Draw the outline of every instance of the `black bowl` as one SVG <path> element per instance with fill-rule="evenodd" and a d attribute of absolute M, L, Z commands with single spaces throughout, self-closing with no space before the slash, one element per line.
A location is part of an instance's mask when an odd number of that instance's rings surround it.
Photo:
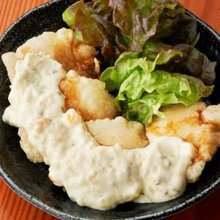
<path fill-rule="evenodd" d="M 184 194 L 180 197 L 171 201 L 157 204 L 143 204 L 127 203 L 119 206 L 113 210 L 105 211 L 98 211 L 93 209 L 82 207 L 71 201 L 61 189 L 53 185 L 48 178 L 48 167 L 43 164 L 34 164 L 28 161 L 25 155 L 19 146 L 19 139 L 17 135 L 17 129 L 11 127 L 5 124 L 0 120 L 0 173 L 3 178 L 16 193 L 43 210 L 61 219 L 155 219 L 162 218 L 175 213 L 183 209 L 191 206 L 215 190 L 220 186 L 220 151 L 218 151 L 212 161 L 208 163 L 199 181 L 194 184 L 189 184 Z M 62 13 L 66 7 L 73 3 L 73 0 L 57 0 L 44 5 L 37 8 L 28 13 L 14 23 L 5 33 L 0 40 L 0 55 L 6 52 L 14 50 L 28 39 L 45 31 L 54 31 L 66 25 L 62 21 Z M 211 59 L 217 61 L 217 74 L 216 85 L 214 93 L 210 99 L 210 103 L 220 103 L 220 95 L 220 72 L 220 36 L 216 33 L 207 25 L 195 17 L 198 23 L 198 31 L 202 34 L 197 47 Z M 9 80 L 4 65 L 0 59 L 0 113 L 2 117 L 4 109 L 8 106 Z"/>

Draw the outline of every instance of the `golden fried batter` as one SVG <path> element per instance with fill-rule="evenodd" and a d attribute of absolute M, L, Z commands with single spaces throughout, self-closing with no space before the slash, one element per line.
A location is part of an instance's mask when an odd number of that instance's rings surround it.
<path fill-rule="evenodd" d="M 65 103 L 66 109 L 73 108 L 80 113 L 84 121 L 99 119 L 108 118 L 114 118 L 117 114 L 117 110 L 114 104 L 114 99 L 105 89 L 105 84 L 97 79 L 92 79 L 81 76 L 79 76 L 75 71 L 71 71 L 67 73 L 66 77 L 62 80 L 60 84 L 60 88 L 65 97 Z"/>
<path fill-rule="evenodd" d="M 89 132 L 94 136 L 96 141 L 100 144 L 108 146 L 116 145 L 114 144 L 119 143 L 122 147 L 130 149 L 141 147 L 145 147 L 149 144 L 146 136 L 143 124 L 140 123 L 135 121 L 128 121 L 124 118 L 120 116 L 112 120 L 108 119 L 100 120 L 88 121 L 86 124 Z"/>
<path fill-rule="evenodd" d="M 42 52 L 49 55 L 55 59 L 62 64 L 64 69 L 68 71 L 72 69 L 76 71 L 79 74 L 87 77 L 96 78 L 100 75 L 100 70 L 99 63 L 96 58 L 97 53 L 94 47 L 85 44 L 74 39 L 73 31 L 70 29 L 63 28 L 55 32 L 45 32 L 38 36 L 32 38 L 28 40 L 16 50 L 16 53 L 12 52 L 6 53 L 2 55 L 3 61 L 7 69 L 11 82 L 15 73 L 15 65 L 17 60 L 22 60 L 27 53 L 33 52 L 35 53 Z"/>
<path fill-rule="evenodd" d="M 25 129 L 21 127 L 20 127 L 18 131 L 18 135 L 19 135 L 21 139 L 20 140 L 20 145 L 23 150 L 26 154 L 28 159 L 33 162 L 36 163 L 40 163 L 44 161 L 42 156 L 34 146 L 30 143 L 28 139 L 28 135 Z"/>
<path fill-rule="evenodd" d="M 191 143 L 196 147 L 197 151 L 197 156 L 194 160 L 194 163 L 189 173 L 191 181 L 194 182 L 198 176 L 198 172 L 202 171 L 206 162 L 211 160 L 218 147 L 220 143 L 220 127 L 219 114 L 220 106 L 216 107 L 211 106 L 206 108 L 205 104 L 200 102 L 188 107 L 181 105 L 175 105 L 168 108 L 164 110 L 166 117 L 164 118 L 155 117 L 151 124 L 146 126 L 146 133 L 150 140 L 156 136 L 161 136 L 165 135 L 174 136 L 178 136 L 184 140 Z M 212 119 L 209 121 L 210 115 L 212 115 Z"/>

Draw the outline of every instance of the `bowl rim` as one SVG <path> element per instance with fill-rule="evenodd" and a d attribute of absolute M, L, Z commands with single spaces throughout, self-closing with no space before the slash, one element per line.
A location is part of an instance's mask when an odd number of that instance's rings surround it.
<path fill-rule="evenodd" d="M 13 180 L 4 170 L 0 162 L 0 176 L 14 192 L 28 202 L 40 209 L 55 217 L 63 219 L 89 219 L 84 217 L 74 216 L 69 214 L 64 211 L 60 211 L 50 206 L 28 193 L 24 190 L 20 189 Z M 135 218 L 136 219 L 159 219 L 167 217 L 180 212 L 186 209 L 191 207 L 200 201 L 216 191 L 220 186 L 220 175 L 219 178 L 210 185 L 203 190 L 198 194 L 191 198 L 187 199 L 183 202 L 173 207 L 166 210 L 151 214 L 144 214 Z M 24 19 L 30 16 L 34 13 L 41 10 L 54 4 L 58 4 L 64 0 L 50 0 L 50 1 L 34 8 L 28 11 L 22 15 L 11 24 L 3 33 L 0 37 L 0 44 L 4 39 L 16 26 L 18 24 Z M 220 33 L 214 30 L 211 26 L 207 24 L 198 17 L 188 10 L 186 9 L 187 13 L 192 17 L 202 26 L 206 27 L 213 36 L 220 42 Z M 129 220 L 134 218 L 125 218 L 125 219 Z"/>

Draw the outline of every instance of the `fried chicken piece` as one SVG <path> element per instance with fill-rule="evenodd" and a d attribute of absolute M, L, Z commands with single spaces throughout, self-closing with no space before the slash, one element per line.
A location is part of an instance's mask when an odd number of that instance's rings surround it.
<path fill-rule="evenodd" d="M 146 134 L 150 140 L 156 136 L 161 136 L 165 135 L 174 136 L 179 136 L 184 140 L 191 143 L 196 147 L 197 151 L 197 156 L 194 160 L 194 162 L 188 171 L 188 178 L 190 182 L 196 181 L 202 171 L 204 167 L 206 162 L 211 160 L 218 147 L 220 143 L 220 120 L 219 122 L 220 114 L 219 107 L 215 106 L 211 106 L 206 108 L 205 104 L 200 102 L 188 107 L 181 105 L 175 105 L 164 110 L 166 117 L 164 118 L 155 117 L 150 125 L 146 126 Z"/>
<path fill-rule="evenodd" d="M 128 121 L 124 118 L 120 116 L 112 120 L 108 119 L 89 121 L 86 123 L 88 130 L 94 137 L 97 142 L 102 145 L 109 146 L 115 145 L 117 143 L 121 145 L 122 147 L 130 149 L 141 147 L 145 147 L 148 143 L 147 137 L 146 137 L 143 124 L 140 123 L 135 121 Z"/>
<path fill-rule="evenodd" d="M 96 79 L 87 78 L 79 75 L 74 71 L 69 71 L 64 79 L 60 82 L 60 88 L 62 92 L 66 98 L 65 103 L 66 108 L 65 111 L 70 108 L 74 108 L 78 112 L 79 112 L 82 117 L 85 121 L 98 119 L 109 118 L 114 118 L 117 114 L 117 110 L 114 104 L 114 99 L 108 92 L 105 88 L 105 83 L 100 81 Z"/>
<path fill-rule="evenodd" d="M 67 71 L 73 69 L 80 74 L 88 77 L 95 78 L 100 75 L 100 69 L 99 64 L 96 58 L 97 53 L 94 47 L 85 44 L 81 42 L 74 39 L 74 35 L 71 29 L 62 28 L 56 32 L 45 32 L 38 36 L 32 38 L 28 40 L 16 50 L 16 53 L 12 52 L 9 52 L 2 55 L 2 59 L 6 67 L 11 81 L 15 73 L 15 65 L 17 60 L 24 59 L 24 56 L 28 53 L 33 52 L 35 53 L 42 52 L 49 55 L 63 65 L 63 68 Z"/>
<path fill-rule="evenodd" d="M 212 105 L 207 107 L 202 113 L 202 117 L 203 121 L 206 121 L 204 122 L 214 124 L 218 127 L 220 127 L 220 104 L 216 105 Z"/>
<path fill-rule="evenodd" d="M 25 153 L 28 159 L 33 162 L 35 163 L 39 163 L 44 162 L 43 158 L 42 156 L 36 148 L 30 143 L 28 139 L 28 135 L 25 129 L 21 127 L 20 127 L 18 131 L 18 135 L 20 136 L 20 145 L 22 149 Z"/>
<path fill-rule="evenodd" d="M 2 60 L 6 68 L 10 82 L 12 82 L 13 79 L 15 75 L 15 67 L 16 63 L 18 60 L 17 55 L 16 57 L 16 53 L 12 52 L 9 52 L 2 55 Z"/>

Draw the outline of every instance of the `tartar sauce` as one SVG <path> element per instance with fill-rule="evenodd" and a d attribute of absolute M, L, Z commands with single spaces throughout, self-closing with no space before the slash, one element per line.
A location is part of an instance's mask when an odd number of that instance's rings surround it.
<path fill-rule="evenodd" d="M 82 206 L 86 206 L 98 209 L 108 209 L 113 208 L 117 205 L 128 201 L 145 202 L 160 202 L 169 200 L 179 196 L 184 192 L 186 181 L 186 174 L 188 166 L 191 164 L 195 153 L 193 145 L 184 141 L 177 137 L 162 137 L 156 138 L 147 146 L 143 148 L 131 149 L 124 149 L 118 144 L 111 146 L 100 146 L 87 130 L 83 120 L 80 116 L 74 109 L 70 109 L 66 112 L 62 112 L 65 98 L 59 89 L 59 83 L 64 77 L 66 73 L 60 64 L 49 56 L 42 53 L 30 53 L 25 56 L 24 60 L 18 61 L 16 65 L 16 73 L 11 86 L 11 91 L 9 97 L 10 106 L 5 111 L 3 117 L 4 121 L 16 127 L 22 127 L 27 131 L 28 140 L 42 156 L 44 161 L 49 167 L 49 176 L 55 185 L 64 187 L 70 198 Z"/>

